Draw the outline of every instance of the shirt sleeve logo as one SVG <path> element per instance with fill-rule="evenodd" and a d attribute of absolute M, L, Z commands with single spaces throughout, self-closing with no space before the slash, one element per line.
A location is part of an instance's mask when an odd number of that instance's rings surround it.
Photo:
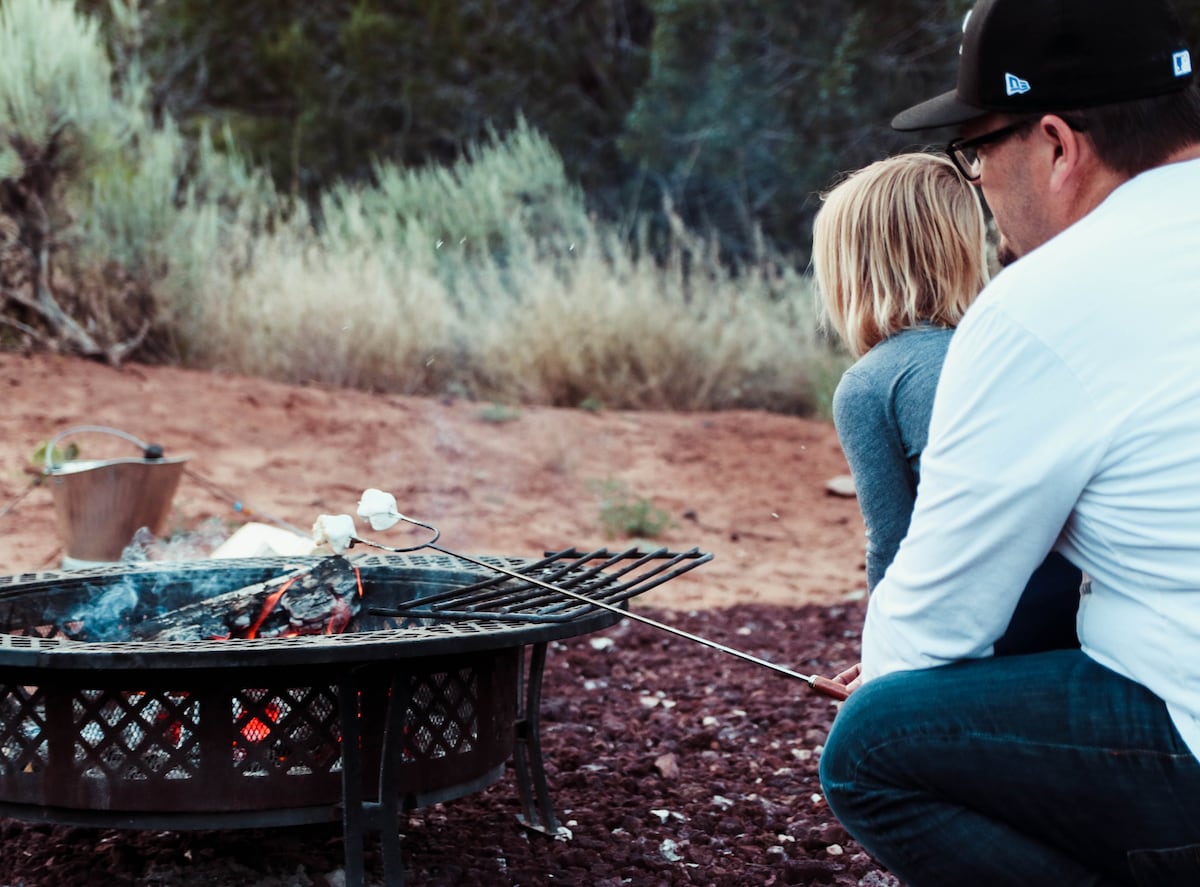
<path fill-rule="evenodd" d="M 1189 76 L 1192 72 L 1192 65 L 1189 51 L 1185 49 L 1174 53 L 1172 57 L 1175 76 L 1180 77 Z"/>

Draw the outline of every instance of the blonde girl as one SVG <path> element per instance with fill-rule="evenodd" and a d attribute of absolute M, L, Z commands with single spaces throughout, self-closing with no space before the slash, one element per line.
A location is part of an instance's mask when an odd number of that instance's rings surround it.
<path fill-rule="evenodd" d="M 846 177 L 825 195 L 814 226 L 813 266 L 827 321 L 858 361 L 841 378 L 832 401 L 835 426 L 854 479 L 867 533 L 866 565 L 868 589 L 873 589 L 889 567 L 909 526 L 937 383 L 953 331 L 988 279 L 987 228 L 979 196 L 946 156 L 913 152 L 878 161 Z M 1079 571 L 1055 553 L 1033 574 L 1006 634 L 994 645 L 998 654 L 1076 646 L 1074 624 L 1080 581 Z"/>

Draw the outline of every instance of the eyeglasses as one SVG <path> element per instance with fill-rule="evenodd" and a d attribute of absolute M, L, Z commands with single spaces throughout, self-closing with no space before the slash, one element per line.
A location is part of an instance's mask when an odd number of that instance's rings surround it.
<path fill-rule="evenodd" d="M 971 182 L 979 181 L 982 171 L 982 165 L 978 150 L 982 146 L 998 143 L 1035 124 L 1041 118 L 1033 117 L 1020 120 L 995 130 L 970 139 L 955 139 L 947 145 L 946 152 L 966 179 Z"/>

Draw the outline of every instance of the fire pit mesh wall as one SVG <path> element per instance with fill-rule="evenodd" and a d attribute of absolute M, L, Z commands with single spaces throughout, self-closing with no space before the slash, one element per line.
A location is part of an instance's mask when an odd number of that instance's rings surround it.
<path fill-rule="evenodd" d="M 339 798 L 342 765 L 336 687 L 326 685 L 239 687 L 218 682 L 200 686 L 193 681 L 188 688 L 130 689 L 119 687 L 69 689 L 0 683 L 0 801 L 69 808 L 144 811 L 212 811 L 285 809 L 333 803 Z M 401 776 L 416 794 L 452 773 L 456 779 L 481 767 L 486 770 L 507 758 L 512 742 L 506 741 L 516 704 L 502 701 L 515 684 L 516 657 L 487 655 L 455 670 L 407 670 L 407 706 L 401 749 Z M 365 736 L 376 737 L 391 688 L 381 685 L 365 688 L 358 701 Z M 364 750 L 370 758 L 379 754 L 378 742 L 369 741 Z M 498 704 L 481 699 L 485 693 L 497 694 Z"/>
<path fill-rule="evenodd" d="M 366 772 L 377 768 L 388 701 L 397 695 L 405 699 L 399 777 L 405 793 L 415 797 L 495 771 L 512 754 L 520 656 L 517 647 L 397 660 L 377 653 L 357 660 L 345 636 L 234 643 L 122 644 L 93 641 L 104 632 L 78 614 L 116 588 L 132 583 L 146 605 L 193 597 L 215 568 L 168 577 L 163 571 L 123 571 L 82 577 L 62 573 L 28 591 L 0 588 L 0 653 L 31 655 L 30 666 L 7 664 L 0 676 L 0 803 L 73 810 L 198 813 L 332 808 L 341 798 L 342 763 L 338 689 L 340 678 L 352 669 Z M 386 603 L 455 586 L 477 576 L 424 559 L 373 576 L 368 585 Z M 294 649 L 305 642 L 335 651 L 312 663 L 271 667 L 262 646 Z M 96 668 L 85 651 L 151 649 L 151 667 Z M 280 574 L 281 563 L 226 566 L 223 582 L 234 587 Z M 199 667 L 188 651 L 229 644 L 230 656 Z M 60 662 L 80 656 L 79 667 L 37 667 L 38 656 Z M 260 666 L 238 655 L 245 644 L 252 644 Z M 366 634 L 361 649 L 385 650 Z M 163 666 L 174 657 L 181 668 Z"/>

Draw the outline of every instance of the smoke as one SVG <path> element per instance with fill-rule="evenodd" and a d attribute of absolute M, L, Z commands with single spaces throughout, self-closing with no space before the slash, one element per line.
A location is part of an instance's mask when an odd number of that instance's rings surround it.
<path fill-rule="evenodd" d="M 69 621 L 82 623 L 87 639 L 93 641 L 110 641 L 121 640 L 122 626 L 128 625 L 132 615 L 136 612 L 139 604 L 139 596 L 132 577 L 123 577 L 114 584 L 92 593 L 94 586 L 88 585 L 87 605 L 74 613 Z"/>
<path fill-rule="evenodd" d="M 63 622 L 78 624 L 83 639 L 93 642 L 119 642 L 131 640 L 131 627 L 199 601 L 204 601 L 286 572 L 285 567 L 266 571 L 229 569 L 224 561 L 210 561 L 211 566 L 200 568 L 193 564 L 173 570 L 169 564 L 147 563 L 144 568 L 132 565 L 129 572 L 119 576 L 107 575 L 90 579 L 78 590 L 79 604 Z"/>
<path fill-rule="evenodd" d="M 168 539 L 159 539 L 146 527 L 139 528 L 122 552 L 120 561 L 124 563 L 142 563 L 150 561 L 206 560 L 228 537 L 227 527 L 218 518 L 209 518 L 192 531 L 175 534 Z"/>

